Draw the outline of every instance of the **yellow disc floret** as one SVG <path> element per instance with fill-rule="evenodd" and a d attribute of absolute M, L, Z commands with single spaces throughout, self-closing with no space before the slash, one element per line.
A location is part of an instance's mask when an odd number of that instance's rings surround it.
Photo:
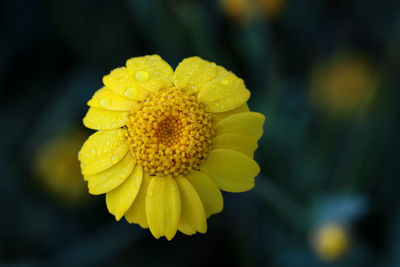
<path fill-rule="evenodd" d="M 175 176 L 188 174 L 191 170 L 199 168 L 199 163 L 206 158 L 211 145 L 211 141 L 214 133 L 212 127 L 210 114 L 206 110 L 204 104 L 198 103 L 195 96 L 187 94 L 176 88 L 168 88 L 170 89 L 161 90 L 137 104 L 130 113 L 127 125 L 128 131 L 128 139 L 129 147 L 136 159 L 138 165 L 142 166 L 145 171 L 152 175 L 165 176 L 170 175 Z"/>

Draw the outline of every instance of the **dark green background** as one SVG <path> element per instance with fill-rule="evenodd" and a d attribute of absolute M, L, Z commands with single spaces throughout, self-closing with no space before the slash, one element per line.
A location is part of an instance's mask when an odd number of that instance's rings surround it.
<path fill-rule="evenodd" d="M 400 9 L 400 1 L 356 0 L 287 0 L 286 6 L 277 19 L 259 18 L 243 23 L 230 21 L 216 1 L 157 1 L 153 0 L 97 1 L 62 0 L 58 1 L 1 0 L 0 5 L 0 99 L 1 118 L 0 143 L 0 265 L 11 266 L 197 266 L 216 265 L 243 266 L 400 266 L 400 209 L 399 142 Z M 91 197 L 91 203 L 74 206 L 60 204 L 52 196 L 45 194 L 35 182 L 32 164 L 37 149 L 45 142 L 70 127 L 80 127 L 82 118 L 87 110 L 86 102 L 102 84 L 102 76 L 114 68 L 123 65 L 127 58 L 157 53 L 175 68 L 183 58 L 196 55 L 226 67 L 244 79 L 252 94 L 250 109 L 266 114 L 266 122 L 256 159 L 262 168 L 254 190 L 240 194 L 224 193 L 225 211 L 208 219 L 208 232 L 190 237 L 178 233 L 173 241 L 155 240 L 148 231 L 122 221 L 117 224 L 106 208 L 103 196 Z M 372 61 L 380 75 L 377 93 L 365 115 L 349 114 L 344 118 L 332 118 L 312 103 L 309 96 L 310 74 L 314 65 L 343 51 L 364 54 Z M 310 234 L 319 223 L 329 220 L 343 223 L 350 231 L 353 241 L 344 257 L 332 262 L 321 261 L 310 248 Z"/>

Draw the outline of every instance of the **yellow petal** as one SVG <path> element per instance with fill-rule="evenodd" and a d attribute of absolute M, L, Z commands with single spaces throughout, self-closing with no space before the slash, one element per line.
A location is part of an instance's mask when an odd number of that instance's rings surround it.
<path fill-rule="evenodd" d="M 117 111 L 101 109 L 91 107 L 87 113 L 83 120 L 83 124 L 88 128 L 96 130 L 106 130 L 120 128 L 126 124 L 129 112 L 121 111 Z"/>
<path fill-rule="evenodd" d="M 196 93 L 202 89 L 208 82 L 214 79 L 217 75 L 218 69 L 216 64 L 202 59 L 198 57 L 192 57 L 184 59 L 182 62 L 181 61 L 175 71 L 173 78 L 173 81 L 176 87 L 180 88 L 189 93 Z"/>
<path fill-rule="evenodd" d="M 216 133 L 218 135 L 229 133 L 234 133 L 244 135 L 253 138 L 257 140 L 262 136 L 263 132 L 263 126 L 265 119 L 264 115 L 260 113 L 252 112 L 241 112 L 243 113 L 238 113 L 231 116 L 225 118 L 218 122 L 215 127 Z"/>
<path fill-rule="evenodd" d="M 146 198 L 146 211 L 147 219 L 150 230 L 154 237 L 158 239 L 159 237 L 164 236 L 170 241 L 175 236 L 177 229 L 180 216 L 181 204 L 179 189 L 175 181 L 175 179 L 169 176 L 165 177 L 159 177 L 155 176 L 150 182 Z"/>
<path fill-rule="evenodd" d="M 152 179 L 153 178 L 147 174 L 149 173 L 144 173 L 142 183 L 139 192 L 130 208 L 129 208 L 125 214 L 125 216 L 126 220 L 130 223 L 134 223 L 138 224 L 143 228 L 148 228 L 148 226 L 146 214 L 146 197 L 148 189 L 149 184 Z"/>
<path fill-rule="evenodd" d="M 257 163 L 245 154 L 231 150 L 221 149 L 217 149 L 210 152 L 205 162 L 200 167 L 201 172 L 205 173 L 216 182 L 216 183 L 222 190 L 230 192 L 241 192 L 249 190 L 254 187 L 254 179 L 260 171 L 260 169 Z"/>
<path fill-rule="evenodd" d="M 187 179 L 181 176 L 176 177 L 176 181 L 179 187 L 181 203 L 181 211 L 179 224 L 178 229 L 185 234 L 190 235 L 195 234 L 197 231 L 201 233 L 205 233 L 207 231 L 207 227 L 205 211 L 201 200 L 195 189 Z"/>
<path fill-rule="evenodd" d="M 238 134 L 234 134 L 228 133 L 229 134 L 225 134 L 219 135 L 214 138 L 213 137 L 212 144 L 213 148 L 218 149 L 220 148 L 233 150 L 244 153 L 245 154 L 252 158 L 253 158 L 254 154 L 254 152 L 257 148 L 257 144 L 256 139 L 242 135 Z"/>
<path fill-rule="evenodd" d="M 115 189 L 111 191 L 106 193 L 106 202 L 109 212 L 114 215 L 117 221 L 120 220 L 125 213 L 131 206 L 137 195 L 140 189 L 142 181 L 143 173 L 141 166 L 136 166 L 135 168 L 125 181 L 119 186 Z"/>
<path fill-rule="evenodd" d="M 125 181 L 127 177 L 131 174 L 134 168 L 136 163 L 134 157 L 128 152 L 122 160 L 112 167 L 100 173 L 93 175 L 87 175 L 85 178 L 88 182 L 89 193 L 95 195 L 102 194 L 110 191 L 116 188 Z"/>
<path fill-rule="evenodd" d="M 99 89 L 87 103 L 90 107 L 106 109 L 111 110 L 124 111 L 128 111 L 132 109 L 136 104 L 136 102 L 132 100 L 125 97 L 123 97 L 117 94 L 111 90 L 107 88 L 103 87 L 103 88 Z"/>
<path fill-rule="evenodd" d="M 198 95 L 198 101 L 205 104 L 208 111 L 211 112 L 225 112 L 236 108 L 245 103 L 250 97 L 250 92 L 247 90 L 243 80 L 239 78 L 234 74 L 221 67 L 218 66 L 218 73 L 216 79 L 209 82 L 201 89 Z"/>
<path fill-rule="evenodd" d="M 239 107 L 229 111 L 220 113 L 211 113 L 212 121 L 212 122 L 214 125 L 223 119 L 234 114 L 244 112 L 248 112 L 249 110 L 247 103 L 245 103 L 240 106 Z"/>
<path fill-rule="evenodd" d="M 173 69 L 158 55 L 149 55 L 141 57 L 136 57 L 129 59 L 126 63 L 127 69 L 129 73 L 135 80 L 139 86 L 151 92 L 155 92 L 162 88 L 168 88 L 172 86 L 172 81 Z"/>
<path fill-rule="evenodd" d="M 103 77 L 103 82 L 105 86 L 121 96 L 127 97 L 134 100 L 141 100 L 145 99 L 149 92 L 140 87 L 135 78 L 132 74 L 128 72 L 127 68 L 123 67 L 113 69 L 111 73 Z"/>
<path fill-rule="evenodd" d="M 93 134 L 86 140 L 81 149 L 78 155 L 78 158 L 81 163 L 81 171 L 83 175 L 92 175 L 98 173 L 107 169 L 111 167 L 120 161 L 124 157 L 128 150 L 128 146 L 125 135 L 125 130 L 121 129 L 113 129 L 115 130 L 99 131 Z"/>
<path fill-rule="evenodd" d="M 186 179 L 192 184 L 199 196 L 202 202 L 207 218 L 213 214 L 221 212 L 223 208 L 223 198 L 221 193 L 218 187 L 213 180 L 209 178 L 206 174 L 198 171 L 192 171 L 187 175 Z"/>

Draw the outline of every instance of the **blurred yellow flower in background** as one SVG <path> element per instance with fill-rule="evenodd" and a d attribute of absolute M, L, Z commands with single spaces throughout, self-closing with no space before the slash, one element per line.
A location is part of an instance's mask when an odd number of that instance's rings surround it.
<path fill-rule="evenodd" d="M 75 204 L 80 203 L 87 198 L 86 190 L 86 186 L 81 177 L 79 162 L 76 158 L 76 156 L 82 144 L 86 138 L 86 133 L 82 130 L 74 129 L 62 133 L 41 146 L 35 158 L 34 165 L 34 170 L 41 184 L 44 188 L 61 201 L 71 204 Z"/>
<path fill-rule="evenodd" d="M 257 17 L 264 16 L 269 19 L 273 19 L 277 18 L 282 11 L 285 5 L 285 0 L 221 0 L 219 1 L 223 11 L 228 17 L 237 22 L 244 22 L 253 19 Z"/>
<path fill-rule="evenodd" d="M 285 5 L 285 0 L 259 0 L 261 4 L 262 9 L 266 17 L 269 18 L 273 19 L 279 16 L 279 15 L 282 11 Z"/>
<path fill-rule="evenodd" d="M 250 95 L 242 79 L 222 67 L 197 57 L 185 58 L 174 71 L 158 54 L 128 59 L 125 67 L 116 68 L 103 78 L 104 87 L 97 91 L 88 103 L 90 107 L 83 121 L 86 127 L 97 130 L 84 144 L 79 154 L 82 175 L 88 183 L 89 192 L 96 195 L 106 193 L 106 201 L 108 209 L 118 220 L 124 216 L 131 223 L 136 223 L 145 228 L 149 228 L 154 237 L 158 238 L 164 236 L 170 241 L 178 230 L 185 234 L 205 233 L 207 229 L 206 219 L 212 215 L 221 211 L 223 207 L 223 200 L 220 190 L 231 192 L 241 192 L 249 190 L 254 187 L 254 179 L 260 171 L 258 164 L 252 159 L 263 130 L 264 117 L 261 113 L 250 112 L 246 103 Z"/>
<path fill-rule="evenodd" d="M 350 238 L 349 234 L 345 228 L 339 224 L 334 222 L 329 222 L 324 224 L 317 228 L 313 235 L 312 244 L 315 251 L 318 256 L 323 260 L 329 261 L 337 259 L 345 253 L 349 247 L 350 243 Z"/>
<path fill-rule="evenodd" d="M 370 105 L 376 90 L 376 76 L 372 64 L 366 59 L 358 56 L 350 55 L 343 55 L 335 58 L 331 61 L 317 65 L 312 74 L 311 79 L 311 90 L 310 95 L 314 103 L 322 109 L 326 110 L 330 115 L 339 117 L 352 114 L 357 111 L 365 111 Z"/>

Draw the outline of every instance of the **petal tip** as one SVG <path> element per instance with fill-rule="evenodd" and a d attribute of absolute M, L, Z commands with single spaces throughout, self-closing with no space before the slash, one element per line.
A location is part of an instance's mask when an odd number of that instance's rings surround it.
<path fill-rule="evenodd" d="M 168 241 L 170 241 L 175 237 L 176 233 L 172 234 L 174 235 L 167 235 L 165 236 Z"/>

